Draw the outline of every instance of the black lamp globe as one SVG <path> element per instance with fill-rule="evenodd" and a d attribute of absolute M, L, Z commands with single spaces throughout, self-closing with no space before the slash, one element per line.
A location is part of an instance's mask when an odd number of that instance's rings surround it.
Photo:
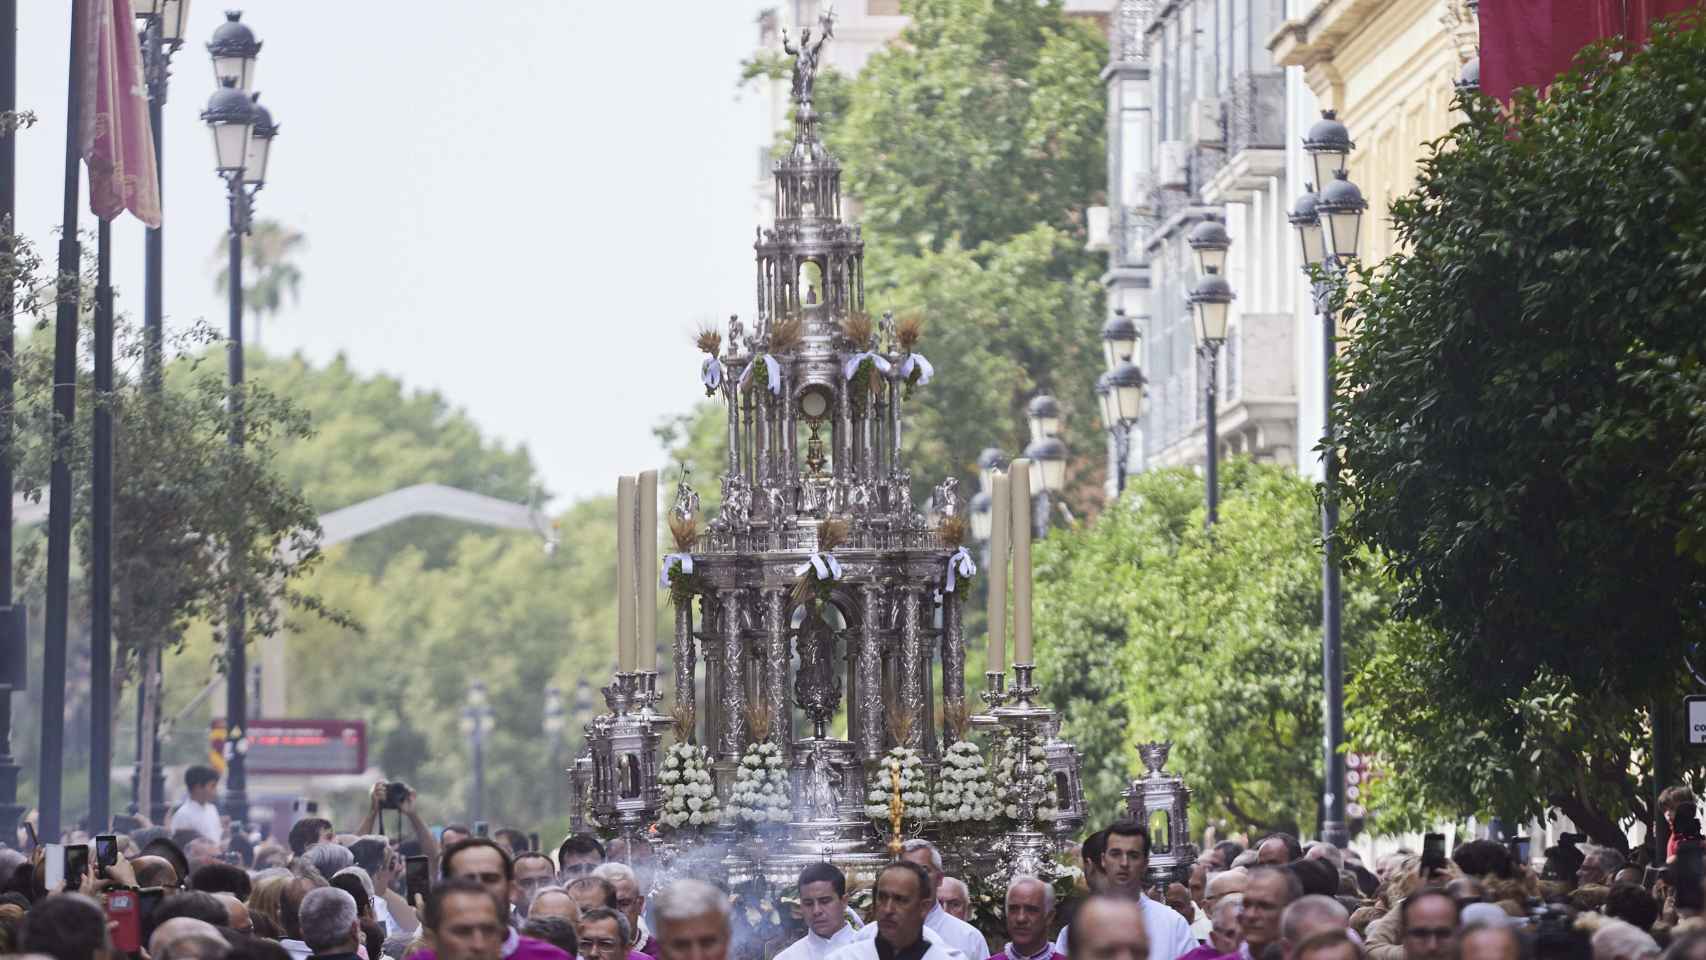
<path fill-rule="evenodd" d="M 264 185 L 271 144 L 279 129 L 268 110 L 259 103 L 259 92 L 251 96 L 253 115 L 252 129 L 245 157 L 243 177 L 245 185 L 258 189 Z"/>
<path fill-rule="evenodd" d="M 1110 370 L 1121 361 L 1134 356 L 1139 338 L 1137 326 L 1121 309 L 1116 309 L 1114 313 L 1102 327 L 1101 336 L 1104 348 L 1105 367 Z"/>
<path fill-rule="evenodd" d="M 210 98 L 201 118 L 208 126 L 212 134 L 216 156 L 216 169 L 223 176 L 241 175 L 248 157 L 250 140 L 254 122 L 254 105 L 250 98 L 237 87 L 235 79 L 227 78 Z"/>
<path fill-rule="evenodd" d="M 1027 409 L 1027 417 L 1033 441 L 1056 437 L 1061 431 L 1062 416 L 1059 404 L 1048 394 L 1039 394 L 1029 403 Z"/>
<path fill-rule="evenodd" d="M 1317 195 L 1310 184 L 1305 184 L 1307 192 L 1300 196 L 1294 208 L 1288 215 L 1288 220 L 1298 233 L 1304 265 L 1311 268 L 1321 266 L 1326 260 L 1325 238 L 1317 210 Z"/>
<path fill-rule="evenodd" d="M 989 493 L 980 491 L 971 498 L 969 505 L 973 537 L 980 542 L 985 542 L 989 540 L 992 528 L 992 499 Z"/>
<path fill-rule="evenodd" d="M 1229 308 L 1234 296 L 1229 284 L 1217 272 L 1209 272 L 1200 279 L 1190 294 L 1189 301 L 1197 322 L 1196 329 L 1199 345 L 1217 345 L 1225 341 L 1229 319 Z"/>
<path fill-rule="evenodd" d="M 1328 184 L 1340 173 L 1344 171 L 1349 153 L 1355 146 L 1345 125 L 1336 119 L 1336 113 L 1332 110 L 1323 110 L 1321 119 L 1312 125 L 1303 141 L 1304 150 L 1310 157 L 1314 174 L 1313 182 L 1317 184 Z"/>
<path fill-rule="evenodd" d="M 1006 470 L 1009 463 L 1009 456 L 999 448 L 991 447 L 983 449 L 977 460 L 979 474 L 980 489 L 987 493 L 993 489 L 993 477 L 996 472 Z"/>
<path fill-rule="evenodd" d="M 1331 254 L 1342 260 L 1356 257 L 1361 219 L 1368 205 L 1359 189 L 1347 177 L 1342 169 L 1317 197 L 1316 211 L 1324 230 L 1326 247 Z"/>
<path fill-rule="evenodd" d="M 1064 472 L 1068 452 L 1064 443 L 1056 437 L 1048 436 L 1034 441 L 1027 446 L 1024 455 L 1031 460 L 1031 481 L 1034 492 L 1058 493 L 1064 484 Z"/>
<path fill-rule="evenodd" d="M 1187 242 L 1197 256 L 1200 271 L 1204 273 L 1213 272 L 1224 273 L 1231 240 L 1223 223 L 1213 219 L 1204 219 L 1196 224 L 1187 235 Z"/>
<path fill-rule="evenodd" d="M 1142 400 L 1146 379 L 1139 368 L 1128 360 L 1104 376 L 1109 390 L 1109 397 L 1117 422 L 1128 425 L 1139 421 L 1142 411 Z"/>
<path fill-rule="evenodd" d="M 240 21 L 241 11 L 226 11 L 226 21 L 216 29 L 207 47 L 212 60 L 216 81 L 222 85 L 229 78 L 235 80 L 238 89 L 245 93 L 252 91 L 255 61 L 261 45 L 247 25 Z"/>

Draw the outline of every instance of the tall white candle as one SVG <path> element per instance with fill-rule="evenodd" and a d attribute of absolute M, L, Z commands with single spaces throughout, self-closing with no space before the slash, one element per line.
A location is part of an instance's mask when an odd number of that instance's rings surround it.
<path fill-rule="evenodd" d="M 1014 663 L 1033 664 L 1032 641 L 1032 564 L 1031 557 L 1032 523 L 1030 460 L 1021 458 L 1013 461 L 1009 474 L 1012 548 Z"/>
<path fill-rule="evenodd" d="M 638 480 L 639 536 L 637 547 L 636 582 L 639 588 L 638 603 L 637 658 L 638 670 L 656 673 L 658 666 L 657 641 L 658 581 L 658 474 L 655 469 L 641 472 Z"/>
<path fill-rule="evenodd" d="M 986 671 L 1005 672 L 1007 592 L 1007 576 L 1010 508 L 1007 475 L 997 470 L 992 479 L 991 504 L 990 550 L 987 575 L 988 595 L 987 600 L 988 642 Z"/>
<path fill-rule="evenodd" d="M 625 475 L 619 479 L 617 501 L 617 651 L 618 669 L 622 672 L 633 672 L 635 668 L 635 629 L 636 607 L 634 594 L 635 588 L 635 519 L 636 481 L 634 477 Z"/>

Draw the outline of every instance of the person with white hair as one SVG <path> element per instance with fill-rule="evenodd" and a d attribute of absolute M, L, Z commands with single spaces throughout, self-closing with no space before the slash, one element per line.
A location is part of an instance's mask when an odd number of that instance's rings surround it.
<path fill-rule="evenodd" d="M 188 917 L 172 917 L 162 922 L 151 934 L 147 946 L 149 956 L 158 958 L 171 955 L 175 943 L 182 940 L 205 938 L 222 939 L 219 929 L 212 924 L 205 921 Z"/>
<path fill-rule="evenodd" d="M 1622 920 L 1609 920 L 1601 925 L 1591 938 L 1593 960 L 1650 960 L 1662 953 L 1656 942 L 1648 933 Z"/>
<path fill-rule="evenodd" d="M 969 923 L 971 919 L 970 892 L 965 883 L 958 878 L 945 876 L 938 886 L 937 896 L 939 905 L 948 915 Z"/>
<path fill-rule="evenodd" d="M 965 956 L 966 960 L 987 960 L 990 956 L 987 942 L 982 933 L 970 924 L 947 913 L 941 906 L 938 900 L 940 885 L 945 876 L 940 852 L 928 840 L 914 839 L 905 843 L 900 860 L 921 867 L 930 880 L 929 901 L 931 908 L 925 918 L 926 940 L 937 939 Z M 873 938 L 877 935 L 874 923 L 860 930 L 865 939 Z"/>
<path fill-rule="evenodd" d="M 727 960 L 731 942 L 730 906 L 728 896 L 714 885 L 693 879 L 680 879 L 659 891 L 653 899 L 662 960 Z"/>
<path fill-rule="evenodd" d="M 320 843 L 307 848 L 302 857 L 317 870 L 328 881 L 339 872 L 355 864 L 355 857 L 348 848 L 336 843 Z"/>
<path fill-rule="evenodd" d="M 631 939 L 628 950 L 655 958 L 659 956 L 659 945 L 649 928 L 643 915 L 646 900 L 637 875 L 631 867 L 622 862 L 608 861 L 593 869 L 592 876 L 608 881 L 615 888 L 617 895 L 617 907 L 627 918 Z"/>
<path fill-rule="evenodd" d="M 1237 953 L 1242 940 L 1242 929 L 1240 923 L 1240 913 L 1242 909 L 1242 893 L 1229 893 L 1219 898 L 1209 912 L 1211 926 L 1207 941 L 1182 956 L 1179 960 L 1206 960 Z"/>
<path fill-rule="evenodd" d="M 993 955 L 993 960 L 1066 960 L 1048 939 L 1048 932 L 1054 916 L 1055 894 L 1052 885 L 1031 874 L 1019 874 L 1009 882 L 1005 897 L 1005 922 L 1008 941 L 1000 953 Z"/>
<path fill-rule="evenodd" d="M 357 951 L 363 941 L 356 903 L 350 894 L 336 887 L 322 887 L 309 892 L 299 908 L 299 923 L 304 941 L 313 952 L 312 956 L 324 960 L 349 960 L 358 956 Z"/>

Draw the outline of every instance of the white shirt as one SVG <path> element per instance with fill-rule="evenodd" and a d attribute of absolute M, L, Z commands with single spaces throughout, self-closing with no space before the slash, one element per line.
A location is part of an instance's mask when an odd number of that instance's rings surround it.
<path fill-rule="evenodd" d="M 824 960 L 833 951 L 858 939 L 858 931 L 850 924 L 845 923 L 832 936 L 826 939 L 817 935 L 808 929 L 807 934 L 776 955 L 772 960 Z"/>
<path fill-rule="evenodd" d="M 304 941 L 285 938 L 278 941 L 281 947 L 285 949 L 294 960 L 305 960 L 312 955 L 313 951 L 308 947 Z"/>
<path fill-rule="evenodd" d="M 173 814 L 169 822 L 169 829 L 173 831 L 188 829 L 194 830 L 203 837 L 216 843 L 221 841 L 223 832 L 218 809 L 213 803 L 200 803 L 192 799 L 186 799 Z"/>
<path fill-rule="evenodd" d="M 985 936 L 972 925 L 949 914 L 937 903 L 925 919 L 925 927 L 936 931 L 947 945 L 965 955 L 968 960 L 987 960 L 990 954 Z"/>
<path fill-rule="evenodd" d="M 1148 960 L 1174 960 L 1200 945 L 1192 935 L 1189 925 L 1177 911 L 1145 895 L 1138 897 L 1149 942 Z M 1062 929 L 1055 943 L 1055 949 L 1065 955 L 1070 956 L 1068 945 L 1069 926 Z"/>
<path fill-rule="evenodd" d="M 1208 914 L 1204 912 L 1198 904 L 1192 902 L 1192 906 L 1194 917 L 1190 924 L 1190 929 L 1193 937 L 1200 944 L 1208 942 L 1213 927 L 1212 921 Z"/>
<path fill-rule="evenodd" d="M 869 936 L 861 933 L 855 940 L 835 950 L 828 956 L 827 960 L 880 960 L 876 947 L 876 923 L 870 923 L 863 929 L 873 931 Z M 940 941 L 929 928 L 924 927 L 924 940 L 930 945 L 920 960 L 967 960 L 964 954 Z"/>

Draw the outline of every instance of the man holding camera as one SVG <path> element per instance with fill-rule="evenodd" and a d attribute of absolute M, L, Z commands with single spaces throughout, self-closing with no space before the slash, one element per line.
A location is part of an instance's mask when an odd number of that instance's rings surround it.
<path fill-rule="evenodd" d="M 356 831 L 358 835 L 373 834 L 376 821 L 383 827 L 383 811 L 394 810 L 408 820 L 419 844 L 421 853 L 429 858 L 429 869 L 434 873 L 438 873 L 439 845 L 432 832 L 417 812 L 415 792 L 403 781 L 381 781 L 374 784 L 370 796 L 370 808 Z"/>

